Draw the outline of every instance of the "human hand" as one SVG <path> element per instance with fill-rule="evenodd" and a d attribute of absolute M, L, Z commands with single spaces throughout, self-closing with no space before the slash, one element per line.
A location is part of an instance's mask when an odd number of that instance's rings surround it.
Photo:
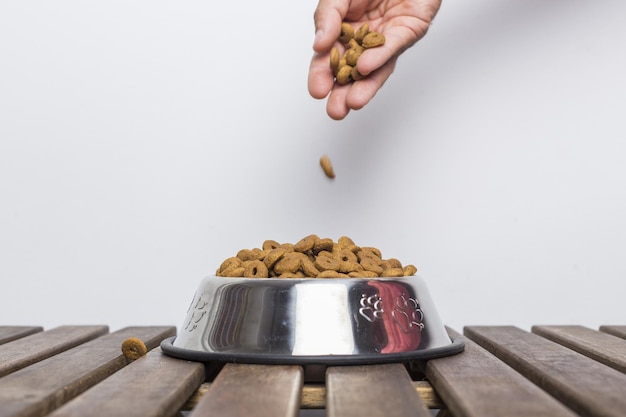
<path fill-rule="evenodd" d="M 340 120 L 346 117 L 351 110 L 361 109 L 370 101 L 392 73 L 399 55 L 413 45 L 425 35 L 441 4 L 441 0 L 319 0 L 314 16 L 316 32 L 313 46 L 314 54 L 309 68 L 308 87 L 310 95 L 318 100 L 327 97 L 327 113 L 332 119 Z M 352 24 L 357 29 L 365 22 L 369 23 L 370 30 L 381 32 L 386 38 L 385 45 L 365 50 L 358 60 L 357 70 L 367 78 L 344 85 L 336 85 L 329 63 L 330 50 L 334 46 L 341 47 L 337 40 L 340 33 L 341 25 L 344 21 Z"/>

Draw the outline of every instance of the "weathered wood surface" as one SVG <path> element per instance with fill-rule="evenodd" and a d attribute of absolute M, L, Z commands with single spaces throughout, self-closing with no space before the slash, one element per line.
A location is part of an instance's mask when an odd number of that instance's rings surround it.
<path fill-rule="evenodd" d="M 321 383 L 305 383 L 302 389 L 301 400 L 301 409 L 326 409 L 326 386 Z M 412 384 L 418 394 L 429 409 L 438 409 L 444 407 L 442 400 L 428 381 L 423 380 L 421 381 L 412 381 Z M 182 407 L 182 411 L 188 411 L 194 408 L 200 400 L 211 387 L 211 382 L 205 382 L 198 388 Z"/>
<path fill-rule="evenodd" d="M 151 351 L 145 356 L 138 359 L 98 384 L 52 412 L 48 417 L 108 417 L 112 416 L 139 417 L 170 417 L 176 414 L 187 400 L 198 388 L 204 380 L 205 375 L 203 363 L 185 361 L 172 358 L 165 355 L 158 348 Z"/>
<path fill-rule="evenodd" d="M 39 326 L 0 326 L 0 345 L 4 344 L 23 337 L 39 332 L 43 331 L 43 327 Z"/>
<path fill-rule="evenodd" d="M 598 331 L 582 326 L 569 325 L 567 326 L 532 326 L 532 332 L 569 348 L 617 370 L 626 373 L 626 340 L 620 338 L 607 333 Z"/>
<path fill-rule="evenodd" d="M 190 413 L 190 417 L 208 416 L 235 417 L 247 416 L 264 417 L 297 417 L 300 408 L 303 379 L 303 368 L 298 366 L 280 366 L 237 364 L 226 364 L 209 389 Z"/>
<path fill-rule="evenodd" d="M 447 329 L 452 338 L 462 339 L 465 343 L 465 350 L 460 354 L 428 361 L 426 365 L 426 376 L 453 415 L 459 417 L 498 417 L 502 416 L 513 417 L 529 416 L 540 417 L 572 417 L 577 415 L 541 389 L 497 358 L 479 346 L 453 330 Z"/>
<path fill-rule="evenodd" d="M 87 341 L 108 333 L 108 326 L 62 326 L 43 332 L 39 332 L 13 341 L 0 346 L 0 377 L 69 349 Z"/>
<path fill-rule="evenodd" d="M 626 339 L 626 325 L 602 325 L 604 326 L 600 326 L 599 330 L 606 333 L 622 338 L 622 339 Z"/>
<path fill-rule="evenodd" d="M 599 331 L 579 326 L 533 326 L 531 333 L 511 326 L 471 326 L 465 328 L 465 337 L 449 329 L 450 335 L 465 340 L 466 350 L 460 354 L 428 361 L 413 376 L 420 380 L 426 374 L 428 381 L 413 381 L 403 364 L 329 367 L 319 378 L 303 384 L 304 370 L 297 366 L 226 364 L 220 372 L 221 364 L 208 365 L 172 358 L 160 352 L 160 340 L 175 334 L 175 327 L 134 327 L 107 334 L 107 326 L 64 326 L 44 332 L 41 327 L 19 328 L 15 326 L 0 327 L 0 340 L 7 340 L 0 348 L 0 383 L 0 417 L 19 416 L 77 417 L 81 415 L 100 417 L 114 415 L 137 416 L 181 416 L 180 410 L 190 411 L 190 417 L 213 416 L 229 417 L 250 415 L 296 417 L 301 409 L 325 409 L 327 417 L 432 416 L 430 409 L 442 409 L 437 417 L 498 416 L 626 416 L 626 375 L 624 368 L 626 349 L 626 326 L 600 326 Z M 130 363 L 121 353 L 121 344 L 127 337 L 140 337 L 151 351 L 145 356 Z"/>
<path fill-rule="evenodd" d="M 466 336 L 486 349 L 576 412 L 586 416 L 602 416 L 623 417 L 626 411 L 626 375 L 579 353 L 537 335 L 512 326 L 468 326 L 464 332 Z"/>
<path fill-rule="evenodd" d="M 402 364 L 387 364 L 383 365 L 355 366 L 337 366 L 328 368 L 326 378 L 326 416 L 331 417 L 404 417 L 411 416 L 416 417 L 431 416 L 430 412 L 415 390 L 410 377 L 405 368 Z"/>
<path fill-rule="evenodd" d="M 0 417 L 18 416 L 22 417 L 43 416 L 50 412 L 125 366 L 128 362 L 121 352 L 121 344 L 126 338 L 137 337 L 144 341 L 148 349 L 153 349 L 165 338 L 175 335 L 176 327 L 130 327 L 100 337 L 19 370 L 0 378 Z"/>

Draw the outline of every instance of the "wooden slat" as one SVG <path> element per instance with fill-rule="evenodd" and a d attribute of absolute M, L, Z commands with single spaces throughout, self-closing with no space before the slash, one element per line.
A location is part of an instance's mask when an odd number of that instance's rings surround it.
<path fill-rule="evenodd" d="M 326 406 L 326 388 L 324 384 L 305 384 L 302 391 L 301 400 L 301 408 L 306 409 L 324 409 Z"/>
<path fill-rule="evenodd" d="M 298 415 L 303 381 L 303 368 L 298 366 L 280 366 L 241 364 L 226 364 L 214 381 L 211 387 L 191 412 L 190 417 L 206 416 L 237 417 L 245 416 L 266 417 L 294 417 Z"/>
<path fill-rule="evenodd" d="M 45 415 L 128 364 L 121 352 L 121 344 L 127 337 L 137 337 L 144 341 L 148 349 L 156 348 L 164 338 L 175 335 L 176 327 L 129 327 L 93 340 L 14 372 L 0 379 L 0 417 L 17 416 L 24 417 Z"/>
<path fill-rule="evenodd" d="M 177 412 L 204 380 L 205 375 L 203 363 L 193 362 L 176 359 L 166 356 L 157 348 L 132 363 L 51 413 L 48 417 L 109 417 L 113 416 L 138 417 L 171 417 Z"/>
<path fill-rule="evenodd" d="M 626 325 L 604 325 L 599 327 L 599 330 L 606 333 L 619 337 L 623 339 L 626 339 Z"/>
<path fill-rule="evenodd" d="M 326 401 L 327 391 L 325 386 L 321 384 L 305 384 L 302 395 L 302 409 L 322 409 L 326 408 Z M 437 409 L 442 408 L 443 404 L 441 399 L 428 381 L 411 381 L 413 387 L 428 409 Z"/>
<path fill-rule="evenodd" d="M 576 412 L 586 416 L 608 416 L 623 417 L 626 409 L 626 374 L 621 373 L 579 353 L 536 335 L 512 326 L 471 326 L 465 328 L 465 335 L 485 348 Z"/>
<path fill-rule="evenodd" d="M 43 331 L 43 327 L 35 326 L 0 326 L 0 345 L 4 344 L 23 337 L 39 332 Z"/>
<path fill-rule="evenodd" d="M 47 358 L 85 342 L 91 340 L 108 332 L 108 326 L 62 326 L 43 332 L 36 333 L 26 337 L 21 338 L 0 346 L 0 377 L 15 371 L 36 362 Z"/>
<path fill-rule="evenodd" d="M 462 353 L 442 358 L 429 360 L 426 364 L 426 376 L 453 415 L 459 417 L 498 417 L 502 416 L 513 417 L 529 416 L 542 417 L 557 417 L 576 416 L 573 412 L 497 358 L 482 348 L 453 330 L 447 329 L 452 338 L 458 338 L 465 341 L 465 349 Z"/>
<path fill-rule="evenodd" d="M 324 384 L 310 383 L 305 383 L 302 389 L 301 400 L 301 409 L 324 409 L 326 406 L 326 388 Z M 441 399 L 428 381 L 412 381 L 412 384 L 418 394 L 429 409 L 441 409 L 444 405 Z M 211 383 L 206 382 L 200 385 L 200 386 L 182 407 L 182 411 L 188 411 L 194 408 L 200 400 L 210 389 Z"/>
<path fill-rule="evenodd" d="M 583 326 L 568 325 L 566 326 L 532 326 L 532 332 L 567 347 L 606 365 L 618 370 L 626 374 L 626 340 L 614 336 L 607 333 L 600 332 Z"/>
<path fill-rule="evenodd" d="M 402 364 L 384 364 L 382 365 L 356 366 L 343 366 L 329 367 L 326 375 L 327 395 L 327 402 L 326 413 L 328 417 L 380 417 L 431 416 L 430 412 L 415 390 L 409 375 Z"/>

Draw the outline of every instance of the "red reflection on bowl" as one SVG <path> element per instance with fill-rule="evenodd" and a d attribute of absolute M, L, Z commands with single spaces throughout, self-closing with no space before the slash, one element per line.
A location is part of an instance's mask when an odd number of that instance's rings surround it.
<path fill-rule="evenodd" d="M 384 312 L 381 316 L 388 338 L 388 342 L 386 346 L 382 348 L 381 353 L 393 353 L 410 351 L 415 350 L 419 347 L 422 337 L 421 333 L 424 326 L 423 321 L 424 316 L 417 299 L 407 294 L 407 288 L 400 283 L 396 282 L 377 281 L 368 283 L 376 289 L 381 299 Z"/>

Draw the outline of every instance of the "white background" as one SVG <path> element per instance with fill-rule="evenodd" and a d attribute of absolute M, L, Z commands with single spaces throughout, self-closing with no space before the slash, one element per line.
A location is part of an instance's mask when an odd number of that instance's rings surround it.
<path fill-rule="evenodd" d="M 378 246 L 384 255 L 415 264 L 426 279 L 444 322 L 458 330 L 473 324 L 511 324 L 527 329 L 533 324 L 625 324 L 626 238 L 626 2 L 619 0 L 446 0 L 426 38 L 401 56 L 395 73 L 369 106 L 339 122 L 327 118 L 324 103 L 308 96 L 306 80 L 314 32 L 312 15 L 317 1 L 209 2 L 121 1 L 93 2 L 60 0 L 0 2 L 0 324 L 56 326 L 66 324 L 108 324 L 112 331 L 128 325 L 180 325 L 200 279 L 213 273 L 221 261 L 243 248 L 259 247 L 266 238 L 292 243 L 311 233 L 335 239 L 345 234 L 363 246 Z M 331 157 L 338 177 L 333 182 L 324 177 L 317 162 L 324 152 Z"/>

